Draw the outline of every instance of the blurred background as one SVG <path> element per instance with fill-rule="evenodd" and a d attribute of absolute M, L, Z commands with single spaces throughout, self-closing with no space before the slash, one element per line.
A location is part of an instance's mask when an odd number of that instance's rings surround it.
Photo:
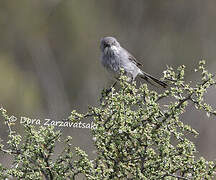
<path fill-rule="evenodd" d="M 0 0 L 0 105 L 7 109 L 9 114 L 15 115 L 18 119 L 23 116 L 33 119 L 42 119 L 49 118 L 53 120 L 61 120 L 68 117 L 73 109 L 84 112 L 88 109 L 88 105 L 98 106 L 101 89 L 109 86 L 111 81 L 100 63 L 100 52 L 99 48 L 100 38 L 106 36 L 113 36 L 140 61 L 144 64 L 143 70 L 157 77 L 161 77 L 167 65 L 176 67 L 182 64 L 186 65 L 186 80 L 194 80 L 198 77 L 193 70 L 201 59 L 206 59 L 210 72 L 215 72 L 216 42 L 216 2 L 209 0 L 166 0 L 159 0 L 155 1 L 149 0 L 113 0 L 105 1 L 93 0 L 89 1 L 83 0 L 39 0 L 35 1 L 23 0 L 16 1 L 8 0 Z M 191 125 L 201 133 L 195 140 L 200 155 L 212 160 L 216 158 L 216 118 L 207 119 L 204 114 L 188 107 L 188 112 L 184 117 L 184 121 Z M 94 157 L 91 133 L 88 129 L 63 128 L 64 137 L 68 135 L 73 137 L 74 145 L 82 148 L 92 157 Z M 210 104 L 215 105 L 216 95 L 215 90 L 209 90 L 209 94 L 206 98 Z M 7 130 L 2 120 L 0 126 L 0 138 L 5 139 L 7 135 Z M 8 159 L 1 153 L 0 158 L 1 164 Z M 23 129 L 20 125 L 16 124 L 18 130 L 21 134 Z"/>

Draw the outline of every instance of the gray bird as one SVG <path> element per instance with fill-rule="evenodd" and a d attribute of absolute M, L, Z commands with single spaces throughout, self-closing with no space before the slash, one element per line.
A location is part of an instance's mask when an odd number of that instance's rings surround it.
<path fill-rule="evenodd" d="M 120 73 L 120 69 L 122 68 L 130 80 L 135 80 L 135 79 L 138 75 L 142 78 L 149 82 L 149 78 L 150 79 L 157 83 L 165 88 L 167 85 L 166 83 L 158 79 L 143 71 L 138 67 L 143 66 L 141 63 L 136 60 L 136 58 L 131 55 L 127 50 L 122 47 L 121 46 L 119 42 L 113 37 L 104 37 L 103 39 L 102 37 L 100 44 L 100 48 L 102 53 L 101 60 L 102 65 L 109 71 L 113 73 L 118 74 Z"/>

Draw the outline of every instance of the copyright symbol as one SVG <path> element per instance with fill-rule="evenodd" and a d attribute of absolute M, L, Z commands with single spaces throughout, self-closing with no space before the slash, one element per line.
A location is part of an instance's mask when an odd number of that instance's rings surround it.
<path fill-rule="evenodd" d="M 12 115 L 9 119 L 9 122 L 15 122 L 17 119 L 18 118 Z"/>

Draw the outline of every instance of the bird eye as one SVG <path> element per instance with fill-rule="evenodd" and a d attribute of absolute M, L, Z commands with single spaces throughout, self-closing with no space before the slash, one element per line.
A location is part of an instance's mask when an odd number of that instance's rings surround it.
<path fill-rule="evenodd" d="M 116 41 L 112 41 L 114 42 L 112 44 L 116 46 L 117 45 Z"/>

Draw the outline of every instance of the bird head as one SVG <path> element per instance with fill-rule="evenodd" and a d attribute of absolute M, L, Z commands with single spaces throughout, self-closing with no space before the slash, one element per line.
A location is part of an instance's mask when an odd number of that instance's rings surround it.
<path fill-rule="evenodd" d="M 102 37 L 100 44 L 100 48 L 103 53 L 107 54 L 108 50 L 118 48 L 116 47 L 120 47 L 120 45 L 118 41 L 113 37 L 104 37 L 103 39 Z"/>

